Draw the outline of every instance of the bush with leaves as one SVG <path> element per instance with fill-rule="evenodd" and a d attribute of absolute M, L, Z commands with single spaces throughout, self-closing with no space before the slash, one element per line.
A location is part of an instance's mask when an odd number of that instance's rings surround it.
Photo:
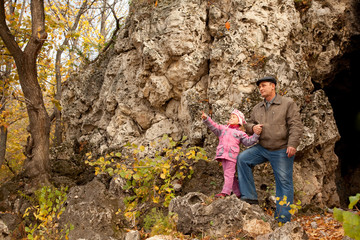
<path fill-rule="evenodd" d="M 181 141 L 177 142 L 165 134 L 162 139 L 151 143 L 147 151 L 145 146 L 127 143 L 123 148 L 130 150 L 130 154 L 122 154 L 119 152 L 113 152 L 95 160 L 91 160 L 92 156 L 88 153 L 88 159 L 86 163 L 95 167 L 95 174 L 106 173 L 112 176 L 116 175 L 128 181 L 123 189 L 131 194 L 125 198 L 125 205 L 124 216 L 135 225 L 137 219 L 145 210 L 140 210 L 139 204 L 149 202 L 167 207 L 171 201 L 175 196 L 174 184 L 183 182 L 186 178 L 190 179 L 193 173 L 192 164 L 200 159 L 207 160 L 206 154 L 202 147 L 190 146 L 185 136 Z"/>
<path fill-rule="evenodd" d="M 356 205 L 360 200 L 360 193 L 359 193 L 355 196 L 350 196 L 349 198 L 350 202 L 348 208 L 351 210 L 355 207 L 355 211 L 347 211 L 341 210 L 343 209 L 334 208 L 334 216 L 336 220 L 343 223 L 343 226 L 345 234 L 346 235 L 356 240 L 360 240 L 360 211 L 356 206 Z"/>
<path fill-rule="evenodd" d="M 50 239 L 54 240 L 67 239 L 70 232 L 73 228 L 73 224 L 66 225 L 64 229 L 59 229 L 59 220 L 60 216 L 65 210 L 64 204 L 67 198 L 67 187 L 63 187 L 60 189 L 53 187 L 48 186 L 44 186 L 39 190 L 35 192 L 36 199 L 25 197 L 30 201 L 39 203 L 37 205 L 27 208 L 23 217 L 31 221 L 34 220 L 37 222 L 25 227 L 25 230 L 27 234 L 27 239 L 32 240 L 45 240 Z M 33 216 L 35 219 L 31 219 Z"/>

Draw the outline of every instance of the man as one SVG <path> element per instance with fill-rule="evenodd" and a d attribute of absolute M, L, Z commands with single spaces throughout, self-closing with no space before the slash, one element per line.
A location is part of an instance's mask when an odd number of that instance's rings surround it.
<path fill-rule="evenodd" d="M 270 76 L 259 79 L 256 83 L 264 100 L 256 105 L 253 109 L 249 120 L 245 127 L 248 134 L 261 133 L 258 144 L 242 152 L 237 158 L 237 169 L 241 194 L 241 199 L 251 204 L 258 203 L 252 170 L 253 166 L 269 161 L 272 167 L 274 174 L 276 186 L 276 194 L 277 204 L 275 214 L 275 219 L 283 223 L 291 221 L 290 206 L 293 202 L 293 197 L 294 193 L 293 186 L 293 164 L 297 146 L 299 145 L 303 131 L 303 127 L 300 116 L 299 109 L 293 100 L 290 98 L 282 96 L 276 93 L 275 88 L 277 83 L 275 78 Z M 281 200 L 286 200 L 286 204 L 282 204 L 285 203 Z"/>

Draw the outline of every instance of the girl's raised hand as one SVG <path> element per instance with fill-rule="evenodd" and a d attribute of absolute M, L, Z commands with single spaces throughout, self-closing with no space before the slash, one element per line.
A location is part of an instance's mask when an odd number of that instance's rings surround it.
<path fill-rule="evenodd" d="M 205 111 L 202 111 L 201 119 L 202 118 L 204 120 L 206 120 L 208 116 L 203 112 Z"/>

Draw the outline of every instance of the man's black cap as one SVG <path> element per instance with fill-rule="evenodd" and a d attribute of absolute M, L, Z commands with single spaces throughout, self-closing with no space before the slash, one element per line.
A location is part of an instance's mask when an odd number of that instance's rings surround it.
<path fill-rule="evenodd" d="M 257 80 L 256 84 L 258 87 L 260 83 L 265 81 L 267 82 L 271 82 L 275 84 L 276 86 L 276 82 L 277 83 L 275 78 L 271 76 L 266 76 L 268 77 L 264 77 L 258 80 Z"/>

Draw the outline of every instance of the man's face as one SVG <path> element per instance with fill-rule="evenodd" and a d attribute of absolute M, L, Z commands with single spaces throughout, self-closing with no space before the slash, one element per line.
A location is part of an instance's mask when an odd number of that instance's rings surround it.
<path fill-rule="evenodd" d="M 271 96 L 272 93 L 275 89 L 275 84 L 274 84 L 270 82 L 264 82 L 266 81 L 259 83 L 259 89 L 261 96 L 265 98 L 269 96 Z"/>

